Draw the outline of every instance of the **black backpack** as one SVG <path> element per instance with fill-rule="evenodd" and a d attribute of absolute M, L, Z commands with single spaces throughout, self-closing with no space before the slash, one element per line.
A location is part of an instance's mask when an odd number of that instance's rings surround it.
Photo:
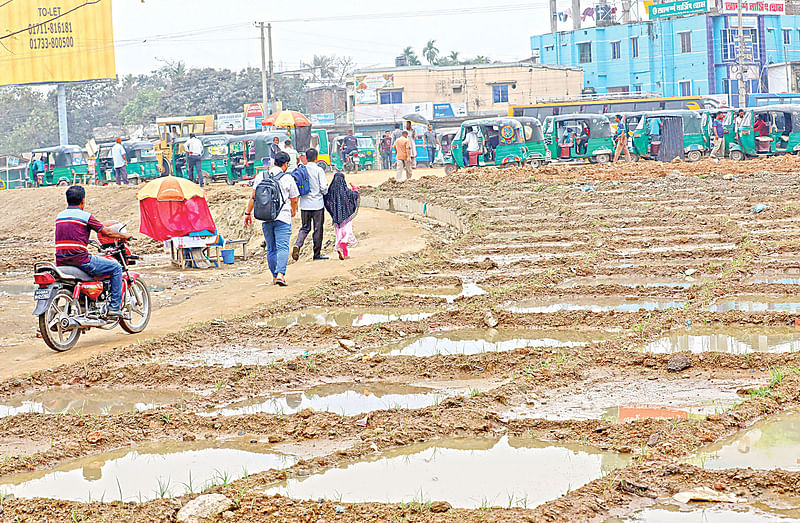
<path fill-rule="evenodd" d="M 259 184 L 255 187 L 254 206 L 254 217 L 259 220 L 269 222 L 275 221 L 280 213 L 285 203 L 279 180 L 286 174 L 284 172 L 277 176 L 267 173 Z"/>

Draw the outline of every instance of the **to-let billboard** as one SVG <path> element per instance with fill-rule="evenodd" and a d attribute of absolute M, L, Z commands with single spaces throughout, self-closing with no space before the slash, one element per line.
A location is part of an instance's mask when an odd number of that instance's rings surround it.
<path fill-rule="evenodd" d="M 112 20 L 111 0 L 14 0 L 0 2 L 0 80 L 0 85 L 67 82 L 98 79 L 116 78 Z"/>

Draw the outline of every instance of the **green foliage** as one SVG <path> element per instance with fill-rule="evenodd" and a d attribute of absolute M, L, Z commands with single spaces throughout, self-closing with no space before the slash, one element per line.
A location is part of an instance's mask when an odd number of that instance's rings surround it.
<path fill-rule="evenodd" d="M 143 88 L 137 92 L 136 96 L 123 107 L 120 115 L 125 125 L 143 125 L 153 122 L 159 115 L 159 106 L 161 99 L 161 92 L 154 89 L 148 88 Z"/>

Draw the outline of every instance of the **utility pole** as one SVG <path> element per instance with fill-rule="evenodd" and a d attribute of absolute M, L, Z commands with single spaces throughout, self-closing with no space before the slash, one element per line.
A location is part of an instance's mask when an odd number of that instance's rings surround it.
<path fill-rule="evenodd" d="M 739 98 L 739 108 L 746 108 L 746 101 L 747 91 L 744 76 L 744 40 L 743 29 L 742 6 L 742 0 L 738 0 L 737 4 L 738 24 L 738 65 L 739 71 L 737 75 L 737 79 Z"/>
<path fill-rule="evenodd" d="M 556 0 L 549 0 L 550 19 L 550 23 L 551 33 L 555 34 L 557 31 L 557 17 L 558 17 L 557 13 Z"/>
<path fill-rule="evenodd" d="M 269 107 L 269 114 L 272 113 L 274 102 L 274 81 L 272 39 L 271 23 L 267 23 L 268 45 L 269 64 L 268 69 L 267 95 Z"/>
<path fill-rule="evenodd" d="M 580 0 L 572 0 L 571 5 L 572 3 L 571 11 L 572 9 L 573 25 L 573 29 L 577 30 L 581 28 Z"/>
<path fill-rule="evenodd" d="M 65 85 L 63 84 L 57 84 L 57 108 L 59 127 L 59 139 L 60 145 L 66 145 L 69 143 L 68 132 Z"/>
<path fill-rule="evenodd" d="M 259 22 L 260 29 L 261 51 L 261 70 L 262 92 L 262 103 L 264 112 L 268 114 L 268 94 L 267 79 L 266 60 L 265 41 L 264 22 Z"/>

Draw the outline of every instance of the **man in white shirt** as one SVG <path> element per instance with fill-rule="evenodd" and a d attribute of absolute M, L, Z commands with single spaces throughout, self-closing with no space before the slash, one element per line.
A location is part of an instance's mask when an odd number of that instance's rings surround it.
<path fill-rule="evenodd" d="M 296 168 L 298 164 L 298 155 L 297 151 L 293 148 L 291 140 L 287 139 L 284 143 L 284 151 L 288 154 L 290 159 L 288 169 L 289 172 L 293 172 Z"/>
<path fill-rule="evenodd" d="M 479 138 L 477 133 L 474 128 L 470 127 L 466 136 L 462 144 L 462 148 L 464 160 L 464 166 L 470 166 L 469 153 L 472 152 L 476 152 L 480 151 L 480 147 Z"/>
<path fill-rule="evenodd" d="M 202 187 L 204 183 L 203 175 L 201 165 L 201 160 L 204 148 L 200 140 L 196 138 L 195 133 L 190 133 L 189 138 L 184 145 L 184 149 L 186 153 L 186 159 L 187 175 L 188 179 L 197 183 Z M 196 179 L 193 174 L 193 170 L 196 175 Z"/>
<path fill-rule="evenodd" d="M 323 196 L 327 193 L 327 181 L 324 170 L 317 165 L 318 152 L 313 147 L 304 153 L 308 162 L 305 166 L 308 172 L 310 190 L 308 194 L 300 196 L 299 203 L 301 214 L 302 225 L 298 233 L 292 252 L 292 257 L 296 262 L 299 258 L 300 251 L 313 225 L 313 260 L 325 260 L 329 258 L 320 254 L 323 240 L 324 213 L 325 213 Z"/>
<path fill-rule="evenodd" d="M 289 246 L 292 228 L 291 224 L 292 218 L 297 214 L 299 192 L 293 177 L 287 172 L 289 160 L 288 153 L 281 151 L 274 158 L 274 164 L 269 171 L 269 175 L 277 179 L 283 196 L 284 204 L 275 220 L 270 222 L 262 221 L 262 229 L 266 244 L 268 265 L 273 276 L 273 285 L 286 286 L 285 276 L 289 255 Z M 253 183 L 254 191 L 247 205 L 244 223 L 246 227 L 252 223 L 252 212 L 255 205 L 255 189 L 264 179 L 263 170 L 256 175 Z"/>
<path fill-rule="evenodd" d="M 128 181 L 126 165 L 127 165 L 126 152 L 124 147 L 121 143 L 121 138 L 117 137 L 115 143 L 112 147 L 110 152 L 111 154 L 115 176 L 115 185 L 128 184 Z"/>

